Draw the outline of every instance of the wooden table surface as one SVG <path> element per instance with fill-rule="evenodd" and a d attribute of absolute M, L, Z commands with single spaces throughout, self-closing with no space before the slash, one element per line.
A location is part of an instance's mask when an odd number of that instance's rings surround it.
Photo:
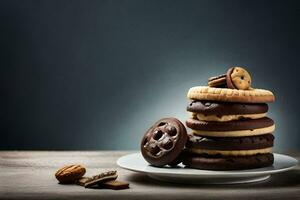
<path fill-rule="evenodd" d="M 174 184 L 156 181 L 149 178 L 145 175 L 121 169 L 117 167 L 116 160 L 121 156 L 132 152 L 124 151 L 87 151 L 83 152 L 77 151 L 0 151 L 0 199 L 81 199 L 152 199 L 150 200 L 159 199 L 223 199 L 292 199 L 300 199 L 300 167 L 298 166 L 294 170 L 280 174 L 273 175 L 268 181 L 257 183 L 233 185 L 192 185 Z M 130 182 L 130 189 L 117 191 L 105 189 L 88 189 L 75 185 L 64 185 L 58 184 L 54 176 L 57 169 L 64 165 L 78 163 L 85 165 L 87 169 L 87 175 L 92 175 L 107 170 L 117 169 L 119 176 L 118 180 L 124 180 Z M 300 154 L 291 154 L 299 160 Z"/>

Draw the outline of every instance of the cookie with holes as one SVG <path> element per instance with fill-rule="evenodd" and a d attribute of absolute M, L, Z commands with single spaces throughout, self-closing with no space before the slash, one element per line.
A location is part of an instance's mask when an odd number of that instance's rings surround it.
<path fill-rule="evenodd" d="M 227 87 L 232 89 L 247 90 L 251 87 L 251 77 L 249 73 L 244 68 L 240 67 L 232 67 L 227 71 L 226 76 L 226 81 Z"/>
<path fill-rule="evenodd" d="M 154 166 L 161 167 L 167 165 L 175 165 L 179 163 L 178 159 L 184 147 L 187 140 L 187 134 L 186 130 L 184 126 L 178 119 L 174 118 L 163 118 L 155 123 L 152 127 L 149 128 L 143 137 L 141 143 L 141 152 L 145 160 Z"/>

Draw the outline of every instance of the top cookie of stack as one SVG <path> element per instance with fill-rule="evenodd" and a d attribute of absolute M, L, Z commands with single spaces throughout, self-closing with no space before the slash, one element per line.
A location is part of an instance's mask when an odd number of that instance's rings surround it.
<path fill-rule="evenodd" d="M 228 70 L 226 74 L 221 75 L 209 78 L 208 83 L 209 87 L 205 86 L 198 86 L 190 88 L 188 92 L 188 98 L 195 100 L 205 100 L 214 101 L 229 102 L 252 103 L 261 103 L 274 102 L 275 98 L 272 92 L 268 90 L 251 88 L 251 77 L 249 73 L 244 69 L 240 67 L 233 67 Z"/>
<path fill-rule="evenodd" d="M 204 100 L 215 101 L 228 102 L 251 103 L 265 103 L 274 102 L 275 98 L 272 92 L 268 90 L 262 89 L 257 89 L 251 88 L 251 77 L 249 73 L 243 68 L 239 67 L 233 67 L 228 70 L 226 74 L 221 75 L 214 77 L 209 78 L 208 83 L 209 86 L 198 86 L 190 88 L 188 92 L 187 97 L 192 100 Z"/>
<path fill-rule="evenodd" d="M 262 167 L 270 165 L 273 163 L 272 147 L 274 138 L 272 134 L 275 129 L 275 125 L 272 119 L 267 117 L 268 105 L 265 103 L 274 102 L 275 98 L 272 92 L 267 90 L 251 88 L 251 76 L 246 70 L 240 67 L 233 67 L 228 70 L 226 74 L 210 78 L 208 81 L 208 86 L 199 86 L 190 88 L 187 95 L 192 102 L 188 105 L 187 110 L 192 113 L 191 118 L 186 121 L 186 125 L 193 130 L 190 135 L 186 147 L 186 155 L 183 162 L 186 166 L 194 168 L 220 170 L 243 169 Z"/>

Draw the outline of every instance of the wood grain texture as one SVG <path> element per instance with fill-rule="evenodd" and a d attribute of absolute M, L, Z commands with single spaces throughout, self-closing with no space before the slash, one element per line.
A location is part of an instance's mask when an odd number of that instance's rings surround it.
<path fill-rule="evenodd" d="M 232 185 L 185 185 L 160 182 L 153 180 L 142 174 L 132 172 L 118 168 L 115 161 L 121 156 L 133 152 L 123 151 L 88 151 L 84 152 L 76 151 L 0 151 L 0 199 L 70 199 L 74 200 L 79 199 L 152 199 L 162 199 L 230 199 L 300 199 L 300 169 L 298 165 L 296 169 L 285 173 L 274 175 L 266 182 L 248 184 Z M 57 169 L 68 164 L 83 164 L 87 169 L 87 175 L 93 175 L 103 171 L 117 169 L 119 176 L 118 180 L 121 180 L 130 182 L 130 189 L 118 191 L 103 189 L 88 189 L 75 185 L 62 185 L 58 184 L 54 176 Z M 300 160 L 300 154 L 290 154 Z"/>

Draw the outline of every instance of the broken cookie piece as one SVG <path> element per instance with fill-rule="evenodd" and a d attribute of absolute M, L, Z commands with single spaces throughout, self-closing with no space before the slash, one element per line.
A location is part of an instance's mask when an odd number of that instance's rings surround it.
<path fill-rule="evenodd" d="M 102 183 L 101 183 L 100 187 L 106 188 L 109 189 L 118 190 L 127 189 L 129 188 L 129 184 L 128 182 L 113 180 L 109 181 L 106 182 Z"/>
<path fill-rule="evenodd" d="M 91 187 L 96 186 L 94 185 L 99 185 L 101 183 L 106 182 L 110 180 L 114 180 L 118 177 L 117 172 L 118 171 L 107 171 L 109 172 L 105 172 L 98 175 L 96 175 L 92 177 L 84 183 L 84 187 L 88 188 Z"/>

